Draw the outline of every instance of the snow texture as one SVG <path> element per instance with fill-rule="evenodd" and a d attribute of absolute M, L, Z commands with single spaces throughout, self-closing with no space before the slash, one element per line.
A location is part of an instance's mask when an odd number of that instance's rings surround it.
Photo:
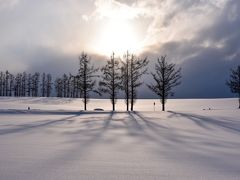
<path fill-rule="evenodd" d="M 124 100 L 119 100 L 118 110 L 115 114 L 110 111 L 111 107 L 109 100 L 92 100 L 89 105 L 89 109 L 104 108 L 106 111 L 79 111 L 84 107 L 81 100 L 51 98 L 0 98 L 0 179 L 11 180 L 20 179 L 24 180 L 67 179 L 130 179 L 134 180 L 161 179 L 240 179 L 240 112 L 237 108 L 237 99 L 189 100 L 169 100 L 167 104 L 167 112 L 161 112 L 158 100 L 138 100 L 135 112 L 124 112 Z M 156 112 L 153 111 L 153 101 L 156 101 Z M 26 110 L 29 105 L 32 110 Z"/>

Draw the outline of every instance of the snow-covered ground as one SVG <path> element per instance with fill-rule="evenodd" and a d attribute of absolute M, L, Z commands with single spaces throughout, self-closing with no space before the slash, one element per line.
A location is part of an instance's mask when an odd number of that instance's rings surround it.
<path fill-rule="evenodd" d="M 139 100 L 136 105 L 135 112 L 129 113 L 125 112 L 124 101 L 119 99 L 117 106 L 118 113 L 110 113 L 111 105 L 108 100 L 92 100 L 89 104 L 89 109 L 102 108 L 109 111 L 98 112 L 94 111 L 82 112 L 83 105 L 81 100 L 50 98 L 0 98 L 0 179 L 7 180 L 21 179 L 25 180 L 40 179 L 105 179 L 185 179 L 240 179 L 240 112 L 237 108 L 237 99 L 189 100 L 169 100 L 166 107 L 168 112 L 161 112 L 159 100 Z M 153 111 L 153 102 L 156 102 L 156 112 Z M 33 110 L 27 111 L 28 105 Z"/>
<path fill-rule="evenodd" d="M 28 97 L 18 98 L 0 97 L 0 109 L 17 109 L 26 110 L 28 106 L 32 109 L 51 110 L 72 110 L 74 111 L 79 110 L 83 110 L 83 104 L 81 99 L 61 98 L 57 98 L 53 97 L 49 98 L 26 98 Z M 228 99 L 183 99 L 185 100 L 179 99 L 173 99 L 167 100 L 166 110 L 190 111 L 197 110 L 209 109 L 209 108 L 217 110 L 226 109 L 233 109 L 238 107 L 238 99 L 234 98 L 230 98 Z M 155 111 L 161 111 L 161 105 L 159 99 L 140 99 L 142 100 L 137 100 L 134 106 L 134 110 L 139 111 L 154 111 L 154 101 L 155 103 Z M 92 110 L 96 108 L 102 108 L 105 110 L 111 110 L 112 106 L 109 99 L 94 99 L 90 100 L 87 106 L 88 110 Z M 125 101 L 120 99 L 121 100 L 117 100 L 116 109 L 118 111 L 126 111 Z"/>

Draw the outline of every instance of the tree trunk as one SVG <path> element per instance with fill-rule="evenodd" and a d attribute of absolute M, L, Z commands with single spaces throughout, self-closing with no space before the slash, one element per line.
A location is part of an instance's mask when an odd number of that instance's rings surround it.
<path fill-rule="evenodd" d="M 112 111 L 115 111 L 115 99 L 114 94 L 111 98 L 112 107 Z"/>
<path fill-rule="evenodd" d="M 85 89 L 84 90 L 84 109 L 86 112 L 87 108 L 87 93 Z"/>
<path fill-rule="evenodd" d="M 127 60 L 126 64 L 127 62 L 126 71 L 126 76 L 127 80 L 126 85 L 126 91 L 127 89 L 126 93 L 127 97 L 126 95 L 127 110 L 128 112 L 129 110 L 129 68 L 128 70 L 129 66 L 128 51 L 127 53 Z"/>
<path fill-rule="evenodd" d="M 131 84 L 131 111 L 133 111 L 133 106 L 134 102 L 132 101 L 134 101 L 134 97 L 133 92 L 134 90 L 132 82 L 133 84 L 133 80 L 130 81 L 132 81 Z"/>
<path fill-rule="evenodd" d="M 162 111 L 165 111 L 165 98 L 162 98 Z"/>
<path fill-rule="evenodd" d="M 131 102 L 131 111 L 133 111 L 133 103 L 134 105 L 133 101 L 134 101 L 133 93 L 132 91 Z"/>
<path fill-rule="evenodd" d="M 239 95 L 239 99 L 238 97 L 239 103 L 239 110 L 240 108 L 240 92 Z"/>
<path fill-rule="evenodd" d="M 86 112 L 87 108 L 87 100 L 85 96 L 84 98 L 84 109 Z"/>
<path fill-rule="evenodd" d="M 131 97 L 130 106 L 131 104 L 130 110 L 133 111 L 133 92 L 131 92 Z"/>

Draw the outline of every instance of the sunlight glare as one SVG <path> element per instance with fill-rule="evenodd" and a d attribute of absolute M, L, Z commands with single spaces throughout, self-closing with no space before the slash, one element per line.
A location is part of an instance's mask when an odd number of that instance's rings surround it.
<path fill-rule="evenodd" d="M 137 38 L 136 30 L 134 28 L 132 24 L 130 24 L 126 19 L 124 20 L 116 20 L 118 21 L 111 20 L 103 29 L 100 37 L 97 44 L 96 50 L 100 53 L 105 55 L 109 55 L 113 52 L 120 55 L 124 54 L 126 51 L 135 52 L 140 48 L 140 43 L 141 43 Z"/>

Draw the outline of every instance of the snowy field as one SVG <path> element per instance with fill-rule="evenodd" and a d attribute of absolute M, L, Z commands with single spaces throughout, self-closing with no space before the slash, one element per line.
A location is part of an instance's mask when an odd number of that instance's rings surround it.
<path fill-rule="evenodd" d="M 125 112 L 124 101 L 119 100 L 116 108 L 118 112 L 110 113 L 111 105 L 109 100 L 91 100 L 88 107 L 90 111 L 82 112 L 83 105 L 81 100 L 71 99 L 45 98 L 0 98 L 0 179 L 7 180 L 13 180 L 18 179 L 22 180 L 69 179 L 98 179 L 103 180 L 114 179 L 118 180 L 127 179 L 135 180 L 162 179 L 227 179 L 240 179 L 240 112 L 237 108 L 237 99 L 189 100 L 168 100 L 166 107 L 167 112 L 161 112 L 159 100 L 139 100 L 136 105 L 135 112 L 129 113 Z M 99 112 L 91 111 L 95 108 L 102 108 L 106 111 Z M 156 111 L 154 112 L 153 102 L 156 102 Z M 26 107 L 32 107 L 29 112 Z"/>

